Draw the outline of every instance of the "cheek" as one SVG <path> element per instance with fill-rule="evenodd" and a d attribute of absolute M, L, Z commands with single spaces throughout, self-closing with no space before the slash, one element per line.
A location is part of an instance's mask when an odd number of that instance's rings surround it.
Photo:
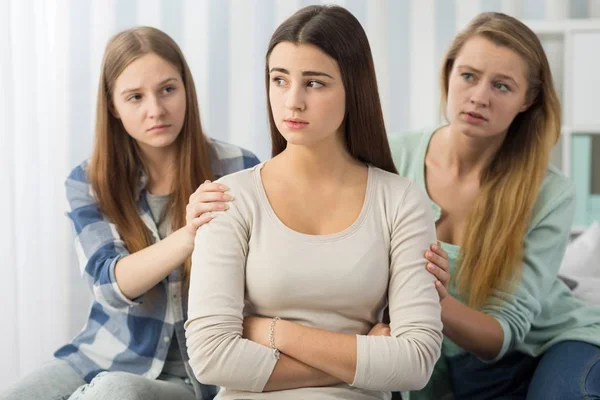
<path fill-rule="evenodd" d="M 271 110 L 275 119 L 281 114 L 282 110 L 282 105 L 284 101 L 283 95 L 280 91 L 271 89 L 269 93 L 269 101 Z"/>
<path fill-rule="evenodd" d="M 445 111 L 448 118 L 451 121 L 453 118 L 457 108 L 457 104 L 456 91 L 449 87 L 448 91 L 448 95 L 446 101 L 446 109 Z"/>
<path fill-rule="evenodd" d="M 187 104 L 185 94 L 184 95 L 177 98 L 176 103 L 176 114 L 181 121 L 182 124 L 185 117 Z"/>
<path fill-rule="evenodd" d="M 459 81 L 455 79 L 451 79 L 449 83 L 448 90 L 448 103 L 451 99 L 454 104 L 462 98 L 468 95 L 467 90 L 464 85 Z"/>
<path fill-rule="evenodd" d="M 140 125 L 138 122 L 131 118 L 121 118 L 121 120 L 126 131 L 133 136 L 137 135 L 138 129 Z"/>
<path fill-rule="evenodd" d="M 120 119 L 123 125 L 127 131 L 135 133 L 136 129 L 139 124 L 138 112 L 138 108 L 125 105 L 117 107 L 117 111 Z"/>
<path fill-rule="evenodd" d="M 345 102 L 345 93 L 338 94 L 331 96 L 323 96 L 318 99 L 314 107 L 322 117 L 322 120 L 327 121 L 331 124 L 336 125 L 336 128 L 343 123 L 346 111 Z"/>
<path fill-rule="evenodd" d="M 507 127 L 508 127 L 517 116 L 520 112 L 521 104 L 502 104 L 499 108 L 501 123 Z"/>

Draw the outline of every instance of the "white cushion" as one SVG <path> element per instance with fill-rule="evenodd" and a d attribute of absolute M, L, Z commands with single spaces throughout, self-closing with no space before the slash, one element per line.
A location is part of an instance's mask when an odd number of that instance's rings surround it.
<path fill-rule="evenodd" d="M 567 246 L 566 252 L 559 271 L 559 275 L 576 281 L 577 285 L 572 292 L 577 296 L 591 304 L 596 304 L 600 305 L 600 267 L 600 224 L 595 222 Z"/>

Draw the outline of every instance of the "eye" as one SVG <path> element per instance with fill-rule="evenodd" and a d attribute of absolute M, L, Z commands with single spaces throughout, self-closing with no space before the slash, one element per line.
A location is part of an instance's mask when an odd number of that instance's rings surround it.
<path fill-rule="evenodd" d="M 139 94 L 133 94 L 127 98 L 127 102 L 128 101 L 136 102 L 140 100 L 142 96 Z"/>
<path fill-rule="evenodd" d="M 276 86 L 283 86 L 285 83 L 285 79 L 284 79 L 280 77 L 275 77 L 271 80 L 275 83 Z"/>
<path fill-rule="evenodd" d="M 497 89 L 502 92 L 510 92 L 511 90 L 509 86 L 503 83 L 497 83 L 493 86 Z"/>
<path fill-rule="evenodd" d="M 474 76 L 472 73 L 464 72 L 466 73 L 462 73 L 461 75 L 465 81 L 469 82 L 473 81 L 475 77 Z"/>
<path fill-rule="evenodd" d="M 318 81 L 316 81 L 312 80 L 307 83 L 308 88 L 309 87 L 314 88 L 319 88 L 324 86 L 324 84 Z"/>
<path fill-rule="evenodd" d="M 173 92 L 177 89 L 173 86 L 168 86 L 163 89 L 164 94 L 165 93 L 168 94 Z"/>

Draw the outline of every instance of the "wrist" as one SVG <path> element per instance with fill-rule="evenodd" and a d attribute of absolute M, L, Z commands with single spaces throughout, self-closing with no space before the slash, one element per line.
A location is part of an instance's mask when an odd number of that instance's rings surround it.
<path fill-rule="evenodd" d="M 292 322 L 284 320 L 277 320 L 274 336 L 275 343 L 278 349 L 282 353 L 286 353 L 289 345 L 294 339 L 290 337 L 293 333 L 293 326 L 296 325 Z"/>
<path fill-rule="evenodd" d="M 272 349 L 274 358 L 279 359 L 280 357 L 280 351 L 277 346 L 277 343 L 275 337 L 276 326 L 279 321 L 281 321 L 280 317 L 275 317 L 270 320 L 269 327 L 268 342 L 268 346 Z"/>
<path fill-rule="evenodd" d="M 448 317 L 451 316 L 453 306 L 456 304 L 457 300 L 448 294 L 440 303 L 441 307 L 441 316 L 442 322 L 444 325 L 449 322 L 448 321 Z"/>
<path fill-rule="evenodd" d="M 180 245 L 189 257 L 192 253 L 194 248 L 195 237 L 195 233 L 193 236 L 186 225 L 175 232 L 174 233 Z"/>

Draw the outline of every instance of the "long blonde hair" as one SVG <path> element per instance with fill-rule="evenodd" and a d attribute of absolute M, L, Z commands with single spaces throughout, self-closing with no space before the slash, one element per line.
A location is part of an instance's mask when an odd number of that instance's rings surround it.
<path fill-rule="evenodd" d="M 211 148 L 202 131 L 194 83 L 189 68 L 181 51 L 175 42 L 165 33 L 157 29 L 149 27 L 136 27 L 119 33 L 110 40 L 106 48 L 101 69 L 97 100 L 94 150 L 88 167 L 88 177 L 101 211 L 116 227 L 130 253 L 134 253 L 151 245 L 153 241 L 150 233 L 139 216 L 137 209 L 137 200 L 138 188 L 142 172 L 147 171 L 135 140 L 127 134 L 121 121 L 110 112 L 115 82 L 125 68 L 138 58 L 150 53 L 155 54 L 170 63 L 180 72 L 185 89 L 187 106 L 182 130 L 176 141 L 177 145 L 177 171 L 167 205 L 171 218 L 173 231 L 185 225 L 185 210 L 190 196 L 205 179 L 214 179 L 211 167 Z M 191 263 L 189 259 L 185 262 L 185 272 L 187 277 Z"/>
<path fill-rule="evenodd" d="M 456 281 L 459 292 L 466 293 L 469 305 L 480 309 L 495 288 L 509 289 L 520 276 L 523 259 L 524 240 L 536 198 L 547 171 L 551 152 L 560 135 L 560 105 L 553 83 L 550 67 L 541 43 L 535 33 L 515 18 L 499 13 L 482 13 L 473 20 L 466 29 L 457 35 L 452 43 L 442 66 L 441 77 L 442 110 L 446 110 L 449 80 L 454 62 L 466 41 L 475 36 L 484 37 L 497 45 L 509 48 L 522 57 L 528 67 L 528 86 L 527 101 L 530 105 L 527 110 L 517 115 L 510 125 L 504 142 L 492 161 L 481 177 L 480 191 L 475 200 L 474 206 L 466 220 L 463 243 L 459 257 L 459 268 Z"/>

